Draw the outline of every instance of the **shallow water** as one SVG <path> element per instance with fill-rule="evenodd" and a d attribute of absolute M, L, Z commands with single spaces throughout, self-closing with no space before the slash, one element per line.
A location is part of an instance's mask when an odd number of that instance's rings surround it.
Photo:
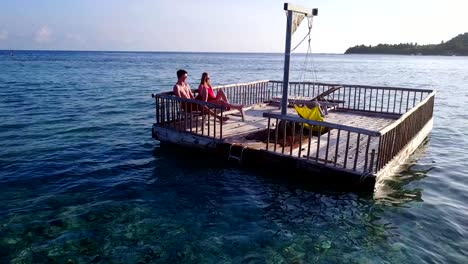
<path fill-rule="evenodd" d="M 426 142 L 408 162 L 405 171 L 381 181 L 374 194 L 346 193 L 312 189 L 287 183 L 268 174 L 210 160 L 182 149 L 163 146 L 151 138 L 151 126 L 155 117 L 151 93 L 170 89 L 175 81 L 175 71 L 180 68 L 188 69 L 190 85 L 195 88 L 203 71 L 209 71 L 215 85 L 266 79 L 282 80 L 282 54 L 59 52 L 24 52 L 0 52 L 0 221 L 0 263 L 45 263 L 49 262 L 98 263 L 301 263 L 464 263 L 468 254 L 468 202 L 466 168 L 468 164 L 468 115 L 464 108 L 468 102 L 468 57 L 385 56 L 377 55 L 315 55 L 305 74 L 303 56 L 293 56 L 291 79 L 339 83 L 398 86 L 437 89 L 434 129 Z"/>

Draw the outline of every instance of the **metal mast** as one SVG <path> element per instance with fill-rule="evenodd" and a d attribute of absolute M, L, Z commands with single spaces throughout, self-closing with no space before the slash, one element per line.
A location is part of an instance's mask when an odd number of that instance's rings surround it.
<path fill-rule="evenodd" d="M 284 3 L 284 9 L 287 13 L 286 37 L 285 54 L 284 66 L 283 85 L 283 92 L 281 106 L 281 114 L 286 115 L 287 110 L 288 98 L 289 72 L 290 65 L 291 45 L 292 28 L 293 24 L 293 18 L 294 12 L 303 14 L 312 19 L 313 16 L 317 16 L 319 10 L 315 8 L 311 10 L 298 6 L 288 3 Z"/>

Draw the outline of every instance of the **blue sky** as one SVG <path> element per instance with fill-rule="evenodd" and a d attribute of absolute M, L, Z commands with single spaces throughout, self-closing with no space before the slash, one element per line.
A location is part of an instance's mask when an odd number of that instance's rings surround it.
<path fill-rule="evenodd" d="M 232 1 L 212 0 L 25 0 L 0 0 L 0 49 L 101 50 L 148 51 L 260 52 L 284 52 L 284 46 L 286 17 L 282 8 L 285 1 L 269 0 L 238 0 Z M 468 0 L 322 0 L 308 1 L 299 0 L 289 2 L 307 7 L 319 9 L 319 16 L 314 18 L 312 33 L 312 52 L 323 53 L 343 53 L 348 47 L 360 44 L 372 45 L 387 43 L 415 42 L 419 44 L 436 44 L 468 31 Z M 306 33 L 307 26 L 304 22 L 293 38 L 293 45 L 299 41 Z M 303 45 L 296 51 L 303 52 L 308 48 Z"/>

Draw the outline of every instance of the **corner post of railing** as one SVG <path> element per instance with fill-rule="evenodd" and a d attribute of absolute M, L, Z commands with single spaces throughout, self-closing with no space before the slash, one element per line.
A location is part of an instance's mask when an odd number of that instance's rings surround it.
<path fill-rule="evenodd" d="M 365 157 L 364 172 L 368 171 L 367 170 L 369 155 L 369 149 L 370 145 L 371 137 L 370 135 L 366 136 L 368 137 L 367 140 L 367 144 L 365 152 Z"/>
<path fill-rule="evenodd" d="M 160 123 L 164 123 L 165 121 L 165 102 L 164 98 L 160 98 L 159 102 L 160 106 L 159 109 L 160 107 Z"/>
<path fill-rule="evenodd" d="M 156 122 L 158 125 L 160 121 L 159 110 L 159 101 L 157 96 L 153 94 L 152 95 L 152 96 L 155 100 L 155 106 Z"/>
<path fill-rule="evenodd" d="M 274 87 L 272 82 L 271 81 L 267 81 L 267 98 L 268 96 L 267 100 L 269 100 L 273 97 L 273 93 Z"/>
<path fill-rule="evenodd" d="M 221 108 L 221 114 L 220 112 L 221 120 L 219 123 L 220 123 L 220 140 L 224 139 L 223 138 L 223 124 L 222 119 L 223 121 L 223 116 L 224 108 Z"/>
<path fill-rule="evenodd" d="M 266 147 L 266 151 L 270 150 L 269 149 L 270 133 L 270 122 L 271 118 L 269 116 L 268 118 L 267 133 L 267 138 Z"/>
<path fill-rule="evenodd" d="M 383 153 L 381 153 L 383 148 L 383 144 L 382 139 L 383 135 L 380 135 L 379 138 L 378 148 L 376 160 L 376 168 L 378 171 L 381 167 L 381 162 L 382 162 L 381 160 Z"/>
<path fill-rule="evenodd" d="M 374 167 L 375 153 L 375 149 L 372 149 L 371 155 L 371 159 L 369 165 L 368 172 L 371 173 L 374 171 Z"/>

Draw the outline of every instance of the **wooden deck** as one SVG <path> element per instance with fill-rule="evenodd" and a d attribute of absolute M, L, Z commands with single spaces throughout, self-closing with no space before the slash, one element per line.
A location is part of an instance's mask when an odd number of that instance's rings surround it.
<path fill-rule="evenodd" d="M 267 118 L 263 118 L 263 112 L 267 112 L 280 113 L 277 107 L 264 104 L 260 104 L 252 107 L 245 111 L 245 120 L 243 123 L 238 116 L 231 117 L 228 113 L 229 120 L 224 123 L 223 130 L 223 137 L 230 142 L 232 138 L 239 138 L 240 135 L 245 135 L 263 129 L 267 129 Z M 401 115 L 389 115 L 367 114 L 362 112 L 348 111 L 339 111 L 329 110 L 327 115 L 325 117 L 325 121 L 338 124 L 379 131 L 397 119 Z M 288 108 L 288 115 L 297 116 L 297 114 L 294 108 Z M 236 112 L 228 112 L 232 114 Z"/>
<path fill-rule="evenodd" d="M 280 154 L 286 154 L 301 159 L 315 161 L 336 166 L 351 171 L 364 171 L 366 157 L 361 153 L 365 153 L 367 149 L 378 149 L 378 139 L 365 136 L 360 137 L 358 142 L 356 134 L 350 134 L 349 145 L 347 142 L 346 132 L 334 129 L 318 137 L 315 136 L 311 138 L 310 143 L 307 135 L 303 136 L 302 140 L 297 139 L 298 142 L 293 143 L 291 148 L 291 144 L 286 144 L 283 149 L 280 139 L 279 144 L 275 144 L 270 141 L 268 149 Z M 229 111 L 227 115 L 230 119 L 224 122 L 223 127 L 223 138 L 225 143 L 233 144 L 239 146 L 257 150 L 265 150 L 267 146 L 266 140 L 254 139 L 247 139 L 255 133 L 260 134 L 263 130 L 265 135 L 267 134 L 268 123 L 268 118 L 263 117 L 264 112 L 280 113 L 278 107 L 265 104 L 258 104 L 250 107 L 245 111 L 245 120 L 242 122 L 240 116 L 230 114 L 237 114 L 237 111 Z M 329 110 L 325 117 L 325 121 L 337 124 L 378 131 L 391 124 L 401 115 L 394 115 L 348 111 L 341 111 Z M 294 108 L 288 108 L 288 115 L 298 116 Z M 269 128 L 274 130 L 276 123 L 273 121 Z M 205 133 L 208 133 L 208 126 L 204 126 Z M 199 121 L 197 124 L 199 130 L 202 127 Z M 347 161 L 343 158 L 347 156 Z M 186 131 L 190 131 L 189 127 Z"/>

